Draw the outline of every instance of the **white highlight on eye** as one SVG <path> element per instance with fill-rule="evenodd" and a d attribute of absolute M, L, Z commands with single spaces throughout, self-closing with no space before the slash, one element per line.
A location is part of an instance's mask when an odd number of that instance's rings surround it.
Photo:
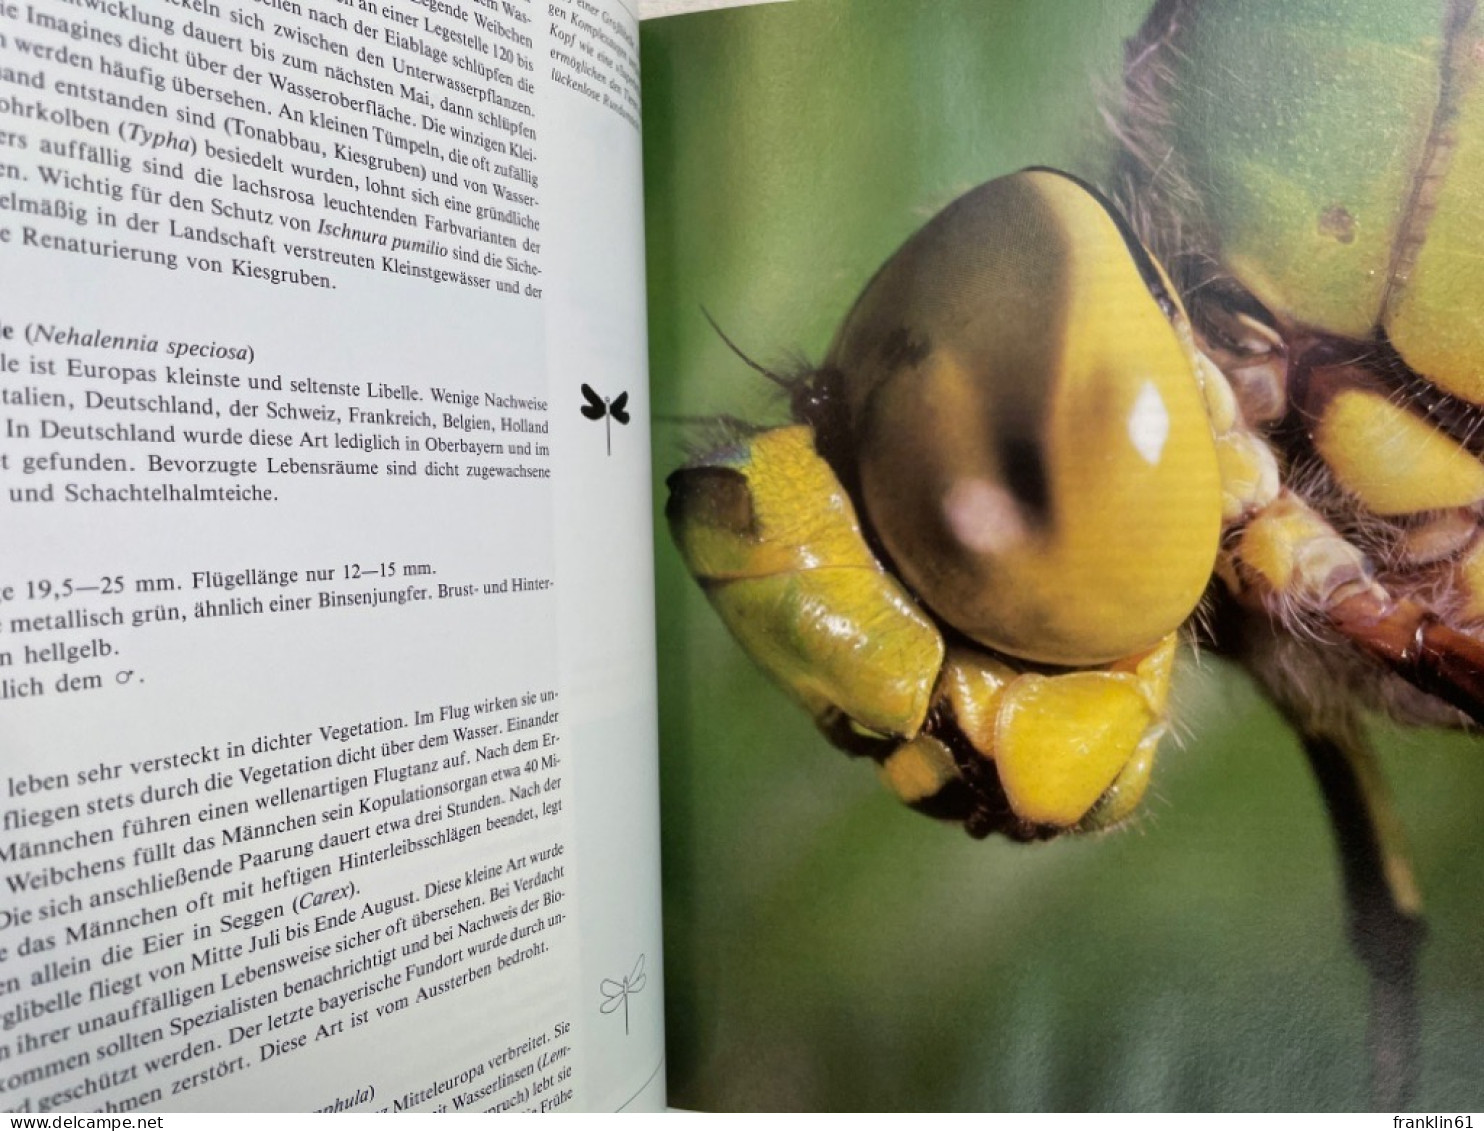
<path fill-rule="evenodd" d="M 1008 552 L 1027 537 L 1028 531 L 1018 503 L 1010 492 L 998 484 L 980 478 L 963 478 L 955 481 L 943 495 L 942 510 L 952 534 L 966 547 L 979 553 L 1000 554 Z"/>
<path fill-rule="evenodd" d="M 1128 435 L 1133 446 L 1150 465 L 1157 465 L 1170 432 L 1170 415 L 1159 391 L 1152 381 L 1146 381 L 1137 395 L 1127 421 Z"/>

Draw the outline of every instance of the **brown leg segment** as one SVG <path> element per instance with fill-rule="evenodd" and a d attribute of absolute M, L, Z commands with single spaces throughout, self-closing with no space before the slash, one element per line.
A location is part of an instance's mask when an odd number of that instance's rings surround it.
<path fill-rule="evenodd" d="M 1418 688 L 1442 700 L 1484 726 L 1484 644 L 1443 624 L 1423 607 L 1411 601 L 1383 601 L 1366 592 L 1334 604 L 1327 612 L 1330 623 L 1363 651 L 1382 662 Z"/>

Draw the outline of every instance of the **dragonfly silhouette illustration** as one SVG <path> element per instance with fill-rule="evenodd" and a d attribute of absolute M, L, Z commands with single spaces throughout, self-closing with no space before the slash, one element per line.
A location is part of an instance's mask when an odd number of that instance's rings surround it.
<path fill-rule="evenodd" d="M 611 1014 L 622 1006 L 624 1012 L 625 1034 L 629 1035 L 629 999 L 631 995 L 641 992 L 646 985 L 645 966 L 645 956 L 641 952 L 631 972 L 621 980 L 603 979 L 600 983 L 600 990 L 604 998 L 599 1011 L 604 1014 Z"/>
<path fill-rule="evenodd" d="M 611 400 L 600 396 L 589 384 L 583 383 L 580 389 L 587 403 L 579 407 L 584 416 L 594 421 L 602 419 L 615 420 L 621 424 L 629 424 L 630 418 L 626 407 L 629 395 L 626 391 Z M 611 457 L 611 424 L 605 423 L 607 442 L 607 454 Z"/>

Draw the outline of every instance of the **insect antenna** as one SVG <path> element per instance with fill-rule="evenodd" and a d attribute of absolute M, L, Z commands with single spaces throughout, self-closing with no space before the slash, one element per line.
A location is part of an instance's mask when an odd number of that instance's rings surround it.
<path fill-rule="evenodd" d="M 788 396 L 791 413 L 795 420 L 810 425 L 814 430 L 817 450 L 834 469 L 848 491 L 854 494 L 855 486 L 851 467 L 849 429 L 842 410 L 843 402 L 839 387 L 841 374 L 829 366 L 817 367 L 800 358 L 789 373 L 779 373 L 762 365 L 750 357 L 732 341 L 703 306 L 702 312 L 716 333 L 732 352 L 748 366 L 765 377 Z"/>
<path fill-rule="evenodd" d="M 730 350 L 745 364 L 781 388 L 790 392 L 795 390 L 796 380 L 776 373 L 757 362 L 745 353 L 725 332 L 706 308 L 702 305 L 701 312 L 717 335 Z"/>

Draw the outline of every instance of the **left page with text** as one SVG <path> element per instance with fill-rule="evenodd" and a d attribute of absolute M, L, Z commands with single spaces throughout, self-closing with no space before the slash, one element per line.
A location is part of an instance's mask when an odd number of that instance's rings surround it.
<path fill-rule="evenodd" d="M 648 454 L 635 20 L 618 0 L 539 4 L 528 0 L 0 0 L 0 807 L 0 1110 L 568 1110 L 654 1105 L 663 1092 Z"/>

